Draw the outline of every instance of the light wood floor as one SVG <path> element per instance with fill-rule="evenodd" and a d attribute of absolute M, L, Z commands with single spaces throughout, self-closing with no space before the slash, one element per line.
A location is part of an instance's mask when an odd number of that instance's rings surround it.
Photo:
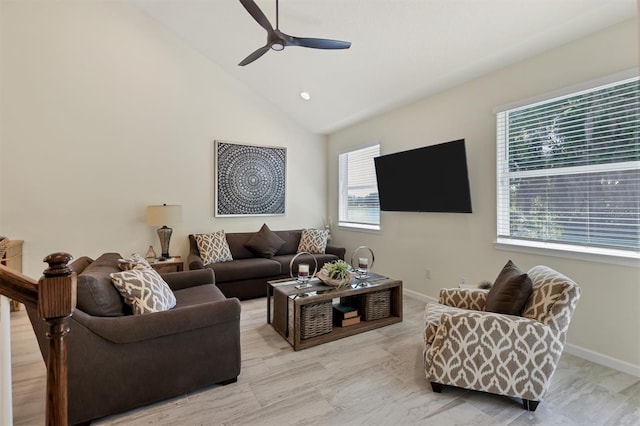
<path fill-rule="evenodd" d="M 206 389 L 99 421 L 99 425 L 175 424 L 186 425 L 333 425 L 535 425 L 640 425 L 640 379 L 566 354 L 562 359 L 548 394 L 534 413 L 523 411 L 519 400 L 447 387 L 441 395 L 433 393 L 424 377 L 421 356 L 421 339 L 424 303 L 408 298 L 404 300 L 404 322 L 301 351 L 295 352 L 266 322 L 266 300 L 262 298 L 242 302 L 242 371 L 237 383 Z M 14 404 L 14 425 L 44 424 L 45 369 L 24 309 L 12 314 L 12 337 Z"/>

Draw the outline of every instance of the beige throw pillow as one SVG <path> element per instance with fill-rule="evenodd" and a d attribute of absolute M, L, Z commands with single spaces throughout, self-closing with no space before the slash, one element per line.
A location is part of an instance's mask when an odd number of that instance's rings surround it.
<path fill-rule="evenodd" d="M 301 237 L 297 252 L 308 252 L 314 254 L 324 254 L 326 249 L 329 232 L 328 230 L 310 229 L 302 229 Z"/>
<path fill-rule="evenodd" d="M 203 260 L 204 265 L 215 263 L 231 261 L 233 260 L 229 246 L 223 229 L 214 233 L 206 234 L 196 234 L 194 235 L 200 255 Z"/>
<path fill-rule="evenodd" d="M 164 311 L 173 308 L 176 304 L 175 296 L 168 285 L 154 269 L 134 269 L 110 274 L 113 284 L 123 297 L 126 303 L 131 306 L 134 314 L 141 314 Z"/>

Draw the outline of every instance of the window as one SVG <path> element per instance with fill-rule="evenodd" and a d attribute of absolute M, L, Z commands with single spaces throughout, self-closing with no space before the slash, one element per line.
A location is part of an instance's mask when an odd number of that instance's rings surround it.
<path fill-rule="evenodd" d="M 379 230 L 380 218 L 380 213 L 374 158 L 379 156 L 380 146 L 376 144 L 371 146 L 339 154 L 339 225 L 344 226 L 364 229 Z"/>
<path fill-rule="evenodd" d="M 640 123 L 639 82 L 638 77 L 501 112 L 497 116 L 497 219 L 498 243 L 502 242 L 599 254 L 609 253 L 625 257 L 640 258 Z"/>

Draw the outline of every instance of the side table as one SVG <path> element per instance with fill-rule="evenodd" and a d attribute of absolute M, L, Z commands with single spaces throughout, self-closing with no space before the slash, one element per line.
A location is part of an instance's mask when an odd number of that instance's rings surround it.
<path fill-rule="evenodd" d="M 179 272 L 184 270 L 184 264 L 180 256 L 176 256 L 163 261 L 157 261 L 150 266 L 159 273 Z"/>

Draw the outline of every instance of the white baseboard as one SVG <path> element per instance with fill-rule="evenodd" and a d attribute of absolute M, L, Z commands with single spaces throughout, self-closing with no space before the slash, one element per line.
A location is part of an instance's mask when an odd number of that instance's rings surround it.
<path fill-rule="evenodd" d="M 570 343 L 566 343 L 564 349 L 567 353 L 607 367 L 638 377 L 640 377 L 640 366 L 629 363 L 582 347 Z"/>
<path fill-rule="evenodd" d="M 403 288 L 403 294 L 413 299 L 415 299 L 426 303 L 429 302 L 436 302 L 439 300 L 438 299 L 431 297 L 415 291 L 409 289 Z"/>
<path fill-rule="evenodd" d="M 564 349 L 567 353 L 607 367 L 638 377 L 640 377 L 640 366 L 605 355 L 570 343 L 566 343 Z M 426 303 L 431 302 L 437 302 L 437 299 L 409 289 L 403 289 L 403 292 L 406 296 Z"/>

